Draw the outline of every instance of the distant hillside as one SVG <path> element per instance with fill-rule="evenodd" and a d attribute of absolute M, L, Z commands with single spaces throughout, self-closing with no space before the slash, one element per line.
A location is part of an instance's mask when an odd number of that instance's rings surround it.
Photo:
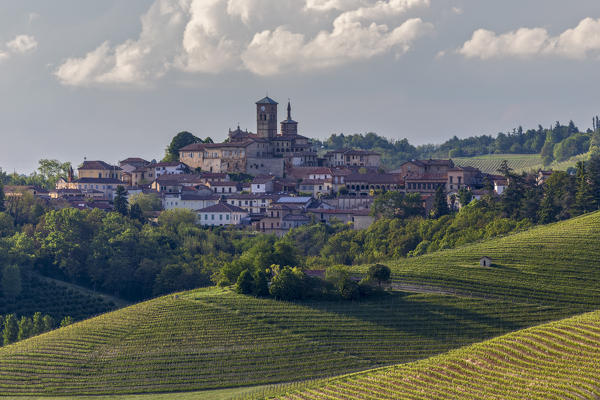
<path fill-rule="evenodd" d="M 440 251 L 418 257 L 394 260 L 388 264 L 392 270 L 392 279 L 397 284 L 412 284 L 448 288 L 458 293 L 476 294 L 493 298 L 511 298 L 526 302 L 544 304 L 554 304 L 591 310 L 600 307 L 600 232 L 600 211 L 557 223 L 540 226 L 523 232 L 496 239 L 468 245 L 455 249 Z M 484 256 L 493 258 L 493 266 L 489 268 L 479 266 L 479 259 Z M 366 271 L 367 265 L 360 270 Z"/>
<path fill-rule="evenodd" d="M 472 157 L 460 157 L 452 159 L 456 165 L 463 166 L 471 166 L 480 169 L 483 173 L 497 174 L 501 164 L 505 159 L 510 167 L 517 173 L 526 172 L 535 172 L 540 169 L 564 170 L 575 168 L 577 161 L 584 161 L 589 159 L 591 153 L 584 153 L 560 162 L 554 161 L 549 165 L 543 165 L 542 158 L 539 154 L 495 154 Z"/>
<path fill-rule="evenodd" d="M 422 361 L 347 376 L 332 380 L 328 383 L 277 397 L 281 399 L 363 399 L 367 398 L 390 399 L 537 399 L 600 398 L 600 376 L 598 372 L 600 355 L 600 311 L 513 333 Z"/>

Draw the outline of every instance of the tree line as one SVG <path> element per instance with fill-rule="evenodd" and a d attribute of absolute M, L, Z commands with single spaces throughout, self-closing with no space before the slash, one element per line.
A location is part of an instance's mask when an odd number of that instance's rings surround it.
<path fill-rule="evenodd" d="M 2 345 L 6 346 L 13 343 L 50 331 L 56 328 L 55 320 L 49 315 L 43 315 L 37 311 L 32 317 L 22 316 L 19 318 L 14 314 L 9 314 L 5 316 L 0 315 L 0 330 L 2 333 Z M 73 319 L 67 315 L 60 322 L 59 327 L 63 327 L 73 324 Z"/>

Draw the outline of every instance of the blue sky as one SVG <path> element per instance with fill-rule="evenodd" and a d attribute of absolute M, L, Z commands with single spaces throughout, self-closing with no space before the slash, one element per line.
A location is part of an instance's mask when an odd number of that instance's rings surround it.
<path fill-rule="evenodd" d="M 333 133 L 363 133 L 370 130 L 391 138 L 407 138 L 414 143 L 439 143 L 450 137 L 497 133 L 517 126 L 534 127 L 572 119 L 582 128 L 590 126 L 592 116 L 600 113 L 598 90 L 600 59 L 600 3 L 596 1 L 519 0 L 223 0 L 33 1 L 0 1 L 0 167 L 7 171 L 32 172 L 40 158 L 54 158 L 79 164 L 84 157 L 114 162 L 131 155 L 159 159 L 174 133 L 186 129 L 199 136 L 224 139 L 230 127 L 255 128 L 253 103 L 267 93 L 281 103 L 292 99 L 293 117 L 300 122 L 301 134 L 322 139 Z"/>

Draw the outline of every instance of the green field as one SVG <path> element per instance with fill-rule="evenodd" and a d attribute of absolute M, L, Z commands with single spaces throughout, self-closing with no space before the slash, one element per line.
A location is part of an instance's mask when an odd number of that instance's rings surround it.
<path fill-rule="evenodd" d="M 454 249 L 440 251 L 418 257 L 394 260 L 388 263 L 392 271 L 392 280 L 398 284 L 412 284 L 444 288 L 451 292 L 537 304 L 558 305 L 577 311 L 590 311 L 600 307 L 600 211 L 558 223 L 537 227 L 527 231 Z M 478 266 L 482 256 L 490 256 L 494 266 L 487 268 Z M 368 266 L 364 266 L 359 269 L 364 272 Z"/>
<path fill-rule="evenodd" d="M 518 173 L 525 172 L 535 172 L 540 169 L 551 170 L 566 170 L 570 167 L 575 167 L 576 162 L 589 159 L 589 154 L 582 154 L 561 162 L 554 162 L 550 165 L 544 167 L 540 154 L 491 154 L 489 155 L 470 157 L 458 157 L 453 159 L 455 164 L 461 166 L 471 166 L 480 169 L 483 173 L 498 174 L 498 170 L 502 162 L 506 160 L 509 167 Z"/>
<path fill-rule="evenodd" d="M 583 315 L 513 333 L 425 360 L 342 377 L 320 385 L 310 385 L 306 389 L 285 394 L 278 397 L 286 400 L 339 399 L 564 399 L 574 399 L 600 398 L 600 311 Z"/>
<path fill-rule="evenodd" d="M 292 303 L 241 296 L 227 289 L 208 288 L 162 297 L 119 310 L 0 349 L 0 393 L 7 396 L 70 396 L 99 395 L 129 399 L 125 394 L 156 393 L 159 399 L 172 398 L 200 399 L 255 396 L 280 390 L 276 388 L 250 388 L 256 386 L 317 379 L 423 359 L 513 331 L 600 308 L 600 216 L 598 212 L 560 223 L 539 227 L 518 234 L 413 258 L 390 261 L 394 285 L 410 285 L 413 289 L 440 293 L 393 293 L 361 302 L 311 301 Z M 494 265 L 488 268 L 478 266 L 482 255 L 492 256 Z M 217 392 L 188 393 L 184 396 L 167 392 L 187 392 L 201 390 L 222 390 Z"/>

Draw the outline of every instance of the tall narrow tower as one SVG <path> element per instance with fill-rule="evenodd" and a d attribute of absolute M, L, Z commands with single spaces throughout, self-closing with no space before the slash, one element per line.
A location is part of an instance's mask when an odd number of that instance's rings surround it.
<path fill-rule="evenodd" d="M 290 101 L 288 101 L 287 112 L 287 119 L 281 122 L 281 134 L 285 136 L 292 135 L 296 135 L 298 131 L 298 123 L 291 118 L 291 105 Z"/>
<path fill-rule="evenodd" d="M 257 110 L 257 133 L 259 137 L 268 138 L 274 138 L 277 134 L 277 111 L 278 103 L 269 97 L 266 97 L 256 102 Z"/>

